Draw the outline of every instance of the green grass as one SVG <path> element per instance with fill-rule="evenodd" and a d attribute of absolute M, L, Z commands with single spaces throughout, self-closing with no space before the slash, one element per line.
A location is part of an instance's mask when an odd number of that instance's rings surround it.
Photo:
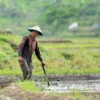
<path fill-rule="evenodd" d="M 73 43 L 47 43 L 44 45 L 42 44 L 44 43 L 39 43 L 44 46 L 41 47 L 45 47 L 44 48 L 46 47 L 46 49 L 65 49 L 72 48 L 70 49 L 79 48 L 99 48 L 100 46 L 100 42 L 99 38 L 72 38 L 74 39 L 69 38 L 68 40 L 69 40 Z M 91 40 L 92 40 L 92 41 L 91 42 Z"/>
<path fill-rule="evenodd" d="M 73 42 L 71 43 L 39 43 L 41 54 L 43 58 L 46 63 L 46 64 L 45 68 L 48 74 L 85 74 L 100 73 L 100 49 L 99 51 L 100 46 L 100 44 L 99 46 L 100 40 L 97 38 L 93 38 L 91 42 L 91 38 L 83 38 L 85 39 L 75 38 L 77 39 L 73 38 L 75 39 L 69 39 Z M 7 41 L 10 41 L 10 38 L 15 44 L 19 45 L 20 41 L 21 41 L 21 37 L 16 36 L 12 35 L 4 35 L 0 34 L 0 75 L 22 75 L 21 69 L 18 62 L 18 55 L 16 50 L 15 52 Z M 41 64 L 35 55 L 33 53 L 33 75 L 44 75 L 42 68 L 40 64 Z"/>
<path fill-rule="evenodd" d="M 16 70 L 12 69 L 14 70 L 6 69 L 2 69 L 4 70 L 0 70 L 0 75 L 3 76 L 1 75 L 8 76 L 16 76 L 14 75 L 18 76 L 16 75 L 21 76 L 22 76 L 22 74 L 21 70 Z"/>
<path fill-rule="evenodd" d="M 50 50 L 55 49 L 70 49 L 71 47 L 71 49 L 84 48 L 99 48 L 100 46 L 99 42 L 98 44 L 82 44 L 74 43 L 76 44 L 72 43 L 71 44 L 67 43 L 63 43 L 59 44 L 54 43 L 50 44 L 52 43 L 48 44 L 50 43 L 46 44 L 45 43 L 44 48 L 46 45 L 47 48 L 45 49 L 52 49 Z M 41 43 L 41 45 L 42 45 L 42 44 Z"/>
<path fill-rule="evenodd" d="M 11 41 L 17 44 L 19 44 L 21 39 L 21 37 L 17 35 L 11 34 L 12 35 L 6 34 L 0 34 L 0 41 L 3 42 L 1 41 L 6 42 Z"/>
<path fill-rule="evenodd" d="M 21 82 L 19 81 L 15 83 L 23 90 L 34 92 L 41 92 L 41 88 L 37 88 L 36 85 L 37 84 L 33 81 L 27 81 Z"/>

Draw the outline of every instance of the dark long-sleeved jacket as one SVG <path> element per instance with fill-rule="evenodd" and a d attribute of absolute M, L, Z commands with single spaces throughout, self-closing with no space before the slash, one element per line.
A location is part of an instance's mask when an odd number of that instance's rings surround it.
<path fill-rule="evenodd" d="M 20 56 L 28 61 L 28 62 L 32 62 L 32 55 L 35 50 L 35 53 L 37 57 L 41 62 L 42 60 L 42 59 L 39 49 L 38 44 L 35 38 L 34 40 L 31 36 L 32 35 L 29 35 L 24 37 L 23 38 L 19 46 L 18 51 L 18 56 Z"/>

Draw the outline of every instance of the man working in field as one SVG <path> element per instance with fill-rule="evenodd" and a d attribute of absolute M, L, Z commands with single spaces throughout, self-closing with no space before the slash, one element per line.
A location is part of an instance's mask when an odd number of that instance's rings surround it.
<path fill-rule="evenodd" d="M 32 68 L 33 70 L 32 63 L 32 55 L 35 50 L 35 53 L 37 57 L 41 62 L 41 65 L 44 66 L 45 64 L 45 63 L 42 58 L 39 50 L 38 44 L 35 38 L 39 35 L 42 36 L 42 32 L 40 28 L 37 26 L 30 28 L 27 30 L 30 31 L 30 34 L 24 37 L 23 38 L 19 46 L 18 51 L 18 56 L 19 54 L 18 60 L 20 64 L 21 70 L 22 68 L 23 76 L 24 80 L 29 79 L 31 79 L 32 73 Z"/>

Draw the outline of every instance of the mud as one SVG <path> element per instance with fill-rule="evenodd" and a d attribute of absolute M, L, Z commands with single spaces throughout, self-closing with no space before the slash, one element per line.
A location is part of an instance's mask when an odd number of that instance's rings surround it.
<path fill-rule="evenodd" d="M 87 80 L 89 81 L 72 81 L 62 82 L 58 82 L 54 83 L 56 82 L 52 83 L 55 84 L 48 87 L 49 86 L 45 86 L 45 90 L 43 91 L 48 92 L 56 92 L 63 93 L 68 92 L 66 93 L 71 92 L 77 91 L 82 92 L 100 92 L 100 80 L 95 80 L 97 81 L 91 80 Z"/>
<path fill-rule="evenodd" d="M 3 87 L 0 91 L 0 100 L 100 100 L 100 74 L 92 74 L 90 75 L 49 75 L 48 77 L 50 82 L 50 86 L 48 86 L 46 81 L 45 76 L 33 76 L 31 82 L 33 79 L 36 83 L 37 88 L 42 88 L 41 93 L 35 93 L 23 90 L 13 83 L 19 80 L 22 80 L 22 77 L 16 76 L 0 76 L 0 86 Z M 55 93 L 53 92 L 60 93 L 67 93 L 66 95 L 62 96 L 58 95 L 58 96 L 51 95 L 50 93 Z M 80 99 L 77 95 L 78 95 L 77 93 L 81 94 L 78 96 L 84 96 Z M 67 94 L 70 93 L 72 94 Z M 44 87 L 44 91 L 43 89 Z"/>
<path fill-rule="evenodd" d="M 98 74 L 93 74 L 89 75 L 64 75 L 56 76 L 58 75 L 54 76 L 49 76 L 50 86 L 47 86 L 47 84 L 43 82 L 38 81 L 36 82 L 38 87 L 44 87 L 44 91 L 47 92 L 58 92 L 62 93 L 69 92 L 77 91 L 84 92 L 100 92 L 100 75 Z"/>
<path fill-rule="evenodd" d="M 45 76 L 33 76 L 31 81 L 33 80 L 36 82 L 36 86 L 39 88 L 44 87 L 44 92 L 63 92 L 61 93 L 68 92 L 78 91 L 83 92 L 100 92 L 100 74 L 96 74 L 82 75 L 76 74 L 78 75 L 49 75 L 48 77 L 50 84 L 50 86 L 48 86 L 46 81 Z M 2 87 L 6 86 L 11 83 L 14 82 L 19 81 L 17 80 L 22 80 L 23 82 L 22 77 L 16 76 L 1 76 L 0 79 L 0 86 Z"/>
<path fill-rule="evenodd" d="M 10 83 L 12 84 L 8 84 L 10 85 L 8 86 L 3 89 L 2 90 L 0 93 L 0 100 L 100 100 L 100 93 L 83 93 L 78 96 L 77 93 L 79 92 L 76 91 L 75 93 L 75 91 L 70 94 L 66 93 L 68 94 L 62 95 L 58 94 L 58 95 L 51 94 L 46 92 L 47 93 L 41 92 L 43 93 L 35 93 L 23 90 L 13 83 Z"/>
<path fill-rule="evenodd" d="M 10 83 L 12 84 L 9 84 L 9 86 L 4 88 L 0 94 L 0 100 L 65 100 L 65 97 L 52 96 L 52 95 L 45 93 L 35 93 L 27 91 L 21 89 L 16 85 L 14 83 Z"/>

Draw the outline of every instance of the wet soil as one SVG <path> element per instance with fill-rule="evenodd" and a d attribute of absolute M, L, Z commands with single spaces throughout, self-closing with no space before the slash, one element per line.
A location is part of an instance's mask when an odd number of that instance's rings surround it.
<path fill-rule="evenodd" d="M 82 91 L 83 93 L 83 91 L 86 92 L 100 92 L 100 74 L 96 74 L 82 75 L 79 74 L 75 75 L 49 75 L 48 77 L 50 85 L 51 86 L 48 86 L 46 80 L 45 76 L 33 76 L 32 79 L 33 80 L 35 81 L 38 88 L 44 87 L 44 91 L 49 92 L 72 92 L 74 90 Z M 0 86 L 3 87 L 7 86 L 8 85 L 13 82 L 15 82 L 19 80 L 22 80 L 23 82 L 22 77 L 16 76 L 1 76 L 0 79 Z"/>
<path fill-rule="evenodd" d="M 86 80 L 84 81 L 88 80 L 86 81 L 92 80 L 96 81 L 94 80 L 100 80 L 100 74 L 84 74 L 86 75 L 82 74 L 81 75 L 79 74 L 74 74 L 76 75 L 68 74 L 66 75 L 48 75 L 48 78 L 50 82 L 54 82 L 52 81 L 57 82 L 61 82 L 61 81 L 65 82 L 72 81 L 72 83 L 75 81 L 83 81 Z M 18 81 L 18 80 L 22 80 L 23 82 L 23 78 L 20 76 L 0 76 L 0 86 L 5 86 L 10 83 Z M 36 81 L 37 82 L 44 82 L 46 80 L 45 76 L 32 76 L 32 80 Z"/>
<path fill-rule="evenodd" d="M 66 93 L 75 91 L 86 92 L 100 92 L 100 75 L 98 74 L 85 75 L 81 75 L 77 74 L 79 75 L 62 75 L 56 76 L 58 75 L 49 76 L 50 86 L 47 86 L 47 83 L 46 85 L 42 82 L 38 81 L 36 82 L 38 87 L 42 87 L 40 86 L 44 87 L 45 90 L 43 91 L 50 92 L 58 92 L 63 93 L 68 92 Z M 39 78 L 42 79 L 42 78 L 43 77 Z"/>
<path fill-rule="evenodd" d="M 47 85 L 46 81 L 45 76 L 33 76 L 32 79 L 33 80 L 35 81 L 38 88 L 44 87 L 44 90 L 40 92 L 43 92 L 41 93 L 34 93 L 27 91 L 25 91 L 21 89 L 16 85 L 13 83 L 16 82 L 18 80 L 22 80 L 22 77 L 16 76 L 0 76 L 0 86 L 6 88 L 1 89 L 0 96 L 0 100 L 100 100 L 100 74 L 83 75 L 76 74 L 78 75 L 49 75 L 48 77 L 50 82 L 50 86 Z M 71 96 L 67 95 L 63 96 L 56 96 L 49 94 L 54 92 L 61 93 L 69 93 L 73 94 Z M 77 91 L 81 93 L 85 96 L 85 99 L 78 99 L 77 95 L 75 93 Z M 88 93 L 94 95 L 87 96 Z M 75 98 L 75 94 L 76 96 Z M 97 99 L 94 99 L 95 98 Z"/>
<path fill-rule="evenodd" d="M 70 94 L 66 94 L 62 95 L 58 94 L 59 95 L 50 94 L 45 92 L 44 94 L 44 92 L 40 93 L 35 93 L 27 91 L 25 91 L 23 90 L 13 83 L 10 83 L 12 84 L 8 84 L 10 85 L 8 86 L 3 89 L 2 90 L 0 93 L 0 100 L 100 100 L 100 93 L 90 93 L 92 94 L 88 93 L 83 93 L 81 94 L 76 91 L 77 92 L 73 92 Z"/>
<path fill-rule="evenodd" d="M 21 89 L 16 85 L 13 83 L 11 84 L 7 87 L 3 89 L 0 96 L 0 100 L 53 100 L 51 99 L 56 100 L 61 100 L 64 98 L 53 96 L 51 96 L 45 93 L 46 94 L 40 93 L 34 93 L 26 91 L 25 91 Z"/>

